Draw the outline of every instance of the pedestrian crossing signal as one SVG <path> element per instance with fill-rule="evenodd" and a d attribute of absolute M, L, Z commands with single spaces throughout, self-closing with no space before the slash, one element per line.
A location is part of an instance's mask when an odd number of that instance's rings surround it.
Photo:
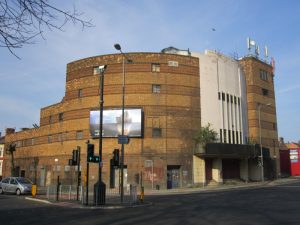
<path fill-rule="evenodd" d="M 98 156 L 91 156 L 89 157 L 88 158 L 88 162 L 99 163 L 100 161 L 100 157 Z"/>
<path fill-rule="evenodd" d="M 94 144 L 88 144 L 87 147 L 87 162 L 98 163 L 100 162 L 100 156 L 95 156 L 94 153 Z"/>

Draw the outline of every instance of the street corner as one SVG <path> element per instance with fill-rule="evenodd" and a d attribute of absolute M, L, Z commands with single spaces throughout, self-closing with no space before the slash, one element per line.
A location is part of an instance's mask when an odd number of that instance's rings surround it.
<path fill-rule="evenodd" d="M 32 201 L 39 202 L 47 204 L 53 204 L 51 202 L 45 199 L 42 199 L 34 197 L 25 197 L 26 200 Z"/>

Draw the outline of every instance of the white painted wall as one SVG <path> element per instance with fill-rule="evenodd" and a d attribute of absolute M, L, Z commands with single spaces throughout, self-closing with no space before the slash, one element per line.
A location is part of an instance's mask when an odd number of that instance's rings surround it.
<path fill-rule="evenodd" d="M 212 51 L 205 51 L 205 53 L 192 53 L 192 56 L 199 58 L 200 68 L 200 87 L 201 109 L 201 122 L 202 126 L 206 126 L 209 122 L 211 124 L 213 129 L 220 135 L 220 129 L 226 129 L 226 139 L 228 144 L 229 138 L 228 130 L 231 130 L 231 142 L 233 144 L 232 131 L 235 131 L 235 144 L 236 142 L 236 131 L 239 134 L 238 143 L 245 144 L 245 137 L 248 137 L 248 128 L 246 96 L 246 84 L 245 77 L 237 61 L 231 58 Z M 240 105 L 229 102 L 227 102 L 227 93 L 230 101 L 232 97 L 240 98 Z M 220 92 L 225 94 L 225 101 L 222 101 L 222 93 L 221 96 L 221 100 L 219 100 L 218 93 Z M 240 140 L 240 132 L 242 132 L 242 140 Z M 224 141 L 224 134 L 222 131 L 222 138 Z"/>

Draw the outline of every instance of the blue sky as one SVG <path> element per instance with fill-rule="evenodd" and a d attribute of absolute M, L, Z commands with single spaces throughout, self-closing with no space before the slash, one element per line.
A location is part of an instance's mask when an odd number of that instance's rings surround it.
<path fill-rule="evenodd" d="M 67 24 L 64 28 L 65 32 L 52 32 L 45 30 L 44 35 L 46 40 L 39 38 L 35 40 L 36 44 L 26 46 L 16 51 L 21 60 L 15 58 L 6 48 L 1 48 L 0 55 L 0 131 L 4 131 L 5 127 L 15 127 L 19 129 L 23 127 L 32 127 L 33 122 L 39 124 L 40 108 L 60 102 L 64 95 L 66 64 L 72 61 L 91 56 L 115 53 L 114 43 L 120 43 L 125 52 L 158 52 L 162 49 L 171 46 L 181 49 L 202 52 L 206 49 L 217 50 L 227 55 L 237 54 L 242 57 L 247 53 L 246 38 L 250 37 L 258 43 L 262 49 L 264 45 L 268 46 L 270 56 L 274 57 L 276 61 L 275 82 L 278 126 L 279 136 L 284 137 L 286 141 L 300 141 L 300 135 L 298 131 L 300 124 L 300 106 L 299 102 L 300 80 L 299 72 L 300 62 L 300 1 L 292 0 L 287 1 L 255 0 L 250 1 L 242 0 L 185 0 L 101 0 L 49 1 L 64 9 L 72 9 L 74 4 L 79 11 L 84 12 L 83 18 L 91 19 L 95 27 L 83 29 L 80 25 Z"/>

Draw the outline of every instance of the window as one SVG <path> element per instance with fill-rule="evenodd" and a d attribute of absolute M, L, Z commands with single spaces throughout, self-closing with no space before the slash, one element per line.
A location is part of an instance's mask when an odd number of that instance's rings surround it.
<path fill-rule="evenodd" d="M 219 101 L 221 98 L 221 94 L 222 93 L 218 92 L 218 97 Z"/>
<path fill-rule="evenodd" d="M 2 180 L 2 183 L 9 183 L 10 178 L 6 178 Z"/>
<path fill-rule="evenodd" d="M 16 185 L 17 183 L 18 182 L 14 179 L 11 179 L 10 182 L 10 184 L 12 184 Z"/>
<path fill-rule="evenodd" d="M 239 133 L 240 132 L 236 131 L 236 143 L 239 144 L 240 144 L 239 139 Z"/>
<path fill-rule="evenodd" d="M 262 93 L 264 96 L 268 96 L 269 93 L 267 89 L 262 88 Z"/>
<path fill-rule="evenodd" d="M 237 100 L 238 98 L 238 105 L 240 105 L 240 98 L 238 96 Z"/>
<path fill-rule="evenodd" d="M 222 144 L 222 133 L 223 133 L 222 129 L 220 129 L 220 141 Z"/>
<path fill-rule="evenodd" d="M 152 93 L 160 93 L 161 89 L 161 85 L 153 84 L 152 87 Z"/>
<path fill-rule="evenodd" d="M 264 70 L 260 70 L 260 78 L 263 80 L 267 81 L 268 79 L 268 72 Z"/>
<path fill-rule="evenodd" d="M 63 133 L 59 133 L 57 139 L 58 137 L 58 141 L 61 142 L 63 141 L 62 134 Z"/>
<path fill-rule="evenodd" d="M 63 121 L 63 113 L 59 113 L 59 121 Z"/>
<path fill-rule="evenodd" d="M 235 144 L 235 133 L 236 132 L 232 131 L 232 136 L 233 144 Z"/>
<path fill-rule="evenodd" d="M 78 92 L 78 98 L 82 98 L 83 94 L 82 93 L 82 89 L 79 89 Z"/>
<path fill-rule="evenodd" d="M 22 142 L 21 141 L 17 141 L 16 143 L 16 147 L 22 147 Z"/>
<path fill-rule="evenodd" d="M 31 145 L 34 145 L 35 143 L 35 139 L 33 137 L 31 140 Z"/>
<path fill-rule="evenodd" d="M 152 131 L 152 137 L 161 137 L 162 135 L 162 129 L 160 128 L 153 128 Z"/>
<path fill-rule="evenodd" d="M 83 139 L 83 131 L 77 131 L 76 134 L 76 139 L 79 140 Z"/>
<path fill-rule="evenodd" d="M 178 62 L 176 61 L 168 61 L 168 66 L 178 67 Z"/>
<path fill-rule="evenodd" d="M 229 94 L 225 95 L 227 96 L 227 102 L 229 102 Z"/>
<path fill-rule="evenodd" d="M 64 168 L 65 173 L 66 172 L 70 172 L 71 167 L 68 165 L 67 164 Z"/>
<path fill-rule="evenodd" d="M 156 63 L 152 63 L 152 72 L 160 72 L 160 64 Z"/>
<path fill-rule="evenodd" d="M 226 129 L 223 130 L 224 136 L 224 143 L 228 143 L 227 142 Z"/>
<path fill-rule="evenodd" d="M 242 132 L 240 132 L 240 144 L 244 144 L 242 143 L 243 141 L 242 136 Z"/>
<path fill-rule="evenodd" d="M 51 143 L 52 141 L 52 135 L 49 135 L 48 138 L 48 143 Z"/>
<path fill-rule="evenodd" d="M 235 95 L 234 97 L 234 103 L 236 106 L 237 103 L 237 99 Z"/>
<path fill-rule="evenodd" d="M 4 150 L 4 146 L 2 145 L 0 145 L 0 157 L 3 157 Z"/>
<path fill-rule="evenodd" d="M 228 130 L 228 143 L 231 143 L 231 132 L 232 131 Z"/>
<path fill-rule="evenodd" d="M 0 160 L 0 176 L 2 176 L 2 170 L 3 164 L 3 160 Z"/>
<path fill-rule="evenodd" d="M 99 67 L 94 67 L 93 74 L 95 75 L 100 74 Z"/>
<path fill-rule="evenodd" d="M 68 137 L 67 131 L 66 133 L 63 133 L 62 136 L 62 141 L 66 141 Z"/>
<path fill-rule="evenodd" d="M 232 104 L 233 102 L 233 97 L 234 96 L 230 95 L 230 100 Z"/>
<path fill-rule="evenodd" d="M 222 92 L 222 101 L 225 101 L 225 93 Z"/>
<path fill-rule="evenodd" d="M 53 116 L 51 114 L 49 117 L 49 124 L 52 124 L 53 122 Z"/>

